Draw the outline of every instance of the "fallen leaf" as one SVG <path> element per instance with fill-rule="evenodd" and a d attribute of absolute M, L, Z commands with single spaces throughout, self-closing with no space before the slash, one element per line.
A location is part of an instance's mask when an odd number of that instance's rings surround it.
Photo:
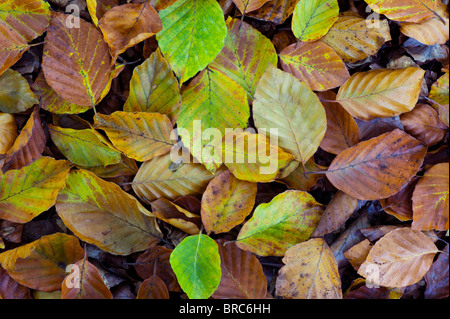
<path fill-rule="evenodd" d="M 227 232 L 244 221 L 246 217 L 250 214 L 254 206 L 257 190 L 257 184 L 239 180 L 228 170 L 215 176 L 208 185 L 202 197 L 201 206 L 201 215 L 203 224 L 207 233 L 213 232 L 217 234 Z"/>
<path fill-rule="evenodd" d="M 91 19 L 95 26 L 98 26 L 98 23 L 102 16 L 108 11 L 112 8 L 119 5 L 119 0 L 86 0 L 87 8 L 91 17 Z"/>
<path fill-rule="evenodd" d="M 413 177 L 410 182 L 406 185 L 396 194 L 384 199 L 380 199 L 380 203 L 385 211 L 387 213 L 394 216 L 398 219 L 402 221 L 413 220 L 413 211 L 412 196 L 414 189 L 416 185 L 419 180 L 419 177 Z"/>
<path fill-rule="evenodd" d="M 27 82 L 21 75 L 21 74 L 11 69 L 6 69 L 0 76 L 0 111 L 7 113 L 17 113 L 25 111 L 30 108 L 35 104 L 39 104 L 39 101 L 35 95 L 31 90 Z"/>
<path fill-rule="evenodd" d="M 233 0 L 233 1 L 241 13 L 243 14 L 254 11 L 258 9 L 270 0 Z"/>
<path fill-rule="evenodd" d="M 355 198 L 363 200 L 372 200 L 386 198 L 395 194 L 405 185 L 409 182 L 412 177 L 417 173 L 422 163 L 426 153 L 426 148 L 418 141 L 402 131 L 397 129 L 391 132 L 383 134 L 375 138 L 361 142 L 355 146 L 342 152 L 335 158 L 326 172 L 326 176 L 335 187 Z"/>
<path fill-rule="evenodd" d="M 0 113 L 0 133 L 2 137 L 0 140 L 0 154 L 5 154 L 13 145 L 18 135 L 17 132 L 17 127 L 14 115 L 5 113 Z"/>
<path fill-rule="evenodd" d="M 369 240 L 366 239 L 361 242 L 355 245 L 346 251 L 344 252 L 344 256 L 348 259 L 350 263 L 357 272 L 358 270 L 361 265 L 366 259 L 369 252 L 372 247 L 372 245 Z"/>
<path fill-rule="evenodd" d="M 280 269 L 276 282 L 276 294 L 282 297 L 292 299 L 342 299 L 341 281 L 339 275 L 336 261 L 330 249 L 324 240 L 319 238 L 315 238 L 294 246 L 287 251 L 283 259 L 285 266 Z"/>
<path fill-rule="evenodd" d="M 447 244 L 444 250 L 443 249 L 444 253 L 440 253 L 437 259 L 426 274 L 425 278 L 427 285 L 425 290 L 424 295 L 426 299 L 439 299 L 448 298 L 449 294 L 449 254 L 449 245 Z"/>
<path fill-rule="evenodd" d="M 270 0 L 259 9 L 253 12 L 249 12 L 246 16 L 257 19 L 266 21 L 270 21 L 277 25 L 282 24 L 293 12 L 298 1 L 299 0 Z"/>
<path fill-rule="evenodd" d="M 2 268 L 0 266 L 0 299 L 31 299 L 30 289 L 24 286 L 13 280 L 9 274 Z"/>
<path fill-rule="evenodd" d="M 269 203 L 260 204 L 255 210 L 251 218 L 244 224 L 239 233 L 236 244 L 239 248 L 252 252 L 261 256 L 283 256 L 287 250 L 298 243 L 308 240 L 316 227 L 324 210 L 323 206 L 315 201 L 311 195 L 302 191 L 288 190 L 283 193 L 278 195 Z"/>
<path fill-rule="evenodd" d="M 169 292 L 166 285 L 162 279 L 157 276 L 153 276 L 143 281 L 139 288 L 138 293 L 136 299 L 169 299 Z"/>
<path fill-rule="evenodd" d="M 23 285 L 32 289 L 47 292 L 55 291 L 61 289 L 61 285 L 66 275 L 66 267 L 74 263 L 83 258 L 84 251 L 79 244 L 79 240 L 74 236 L 61 233 L 57 233 L 44 236 L 33 242 L 23 245 L 0 254 L 0 262 L 2 266 L 14 280 Z"/>
<path fill-rule="evenodd" d="M 411 67 L 403 69 L 391 70 L 385 69 L 354 73 L 340 88 L 335 100 L 353 116 L 364 121 L 368 121 L 377 117 L 393 117 L 412 110 L 417 103 L 425 71 L 419 68 Z"/>
<path fill-rule="evenodd" d="M 449 230 L 449 167 L 448 163 L 441 163 L 435 165 L 426 171 L 423 177 L 418 182 L 412 195 L 413 209 L 413 218 L 412 229 L 419 230 L 428 230 L 432 229 L 441 230 Z"/>
<path fill-rule="evenodd" d="M 433 105 L 438 112 L 440 120 L 448 127 L 449 125 L 449 73 L 448 71 L 438 79 L 432 86 L 430 90 L 430 93 L 428 97 L 431 101 Z"/>
<path fill-rule="evenodd" d="M 449 22 L 448 15 L 445 11 L 440 12 L 442 20 L 436 17 L 430 18 L 418 23 L 402 23 L 400 29 L 403 34 L 409 37 L 413 38 L 422 43 L 426 45 L 431 45 L 442 44 L 446 43 L 449 39 Z M 441 14 L 444 13 L 445 15 Z"/>
<path fill-rule="evenodd" d="M 379 240 L 378 240 L 370 251 L 365 262 L 359 268 L 358 273 L 374 284 L 387 287 L 404 287 L 412 285 L 420 281 L 432 265 L 434 256 L 438 251 L 432 240 L 419 231 L 406 228 L 399 228 L 388 233 Z"/>

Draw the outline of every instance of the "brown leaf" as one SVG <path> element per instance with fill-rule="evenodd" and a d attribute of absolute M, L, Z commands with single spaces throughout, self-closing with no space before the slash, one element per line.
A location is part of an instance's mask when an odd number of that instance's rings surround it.
<path fill-rule="evenodd" d="M 109 45 L 111 49 L 114 60 L 128 48 L 152 36 L 162 30 L 162 24 L 157 12 L 147 1 L 141 4 L 137 3 L 130 3 L 114 7 L 106 12 L 99 21 L 99 26 L 102 31 L 106 41 Z"/>
<path fill-rule="evenodd" d="M 82 259 L 71 266 L 70 274 L 65 278 L 62 284 L 62 299 L 112 299 L 113 296 L 108 288 L 105 284 L 101 275 L 97 268 L 86 259 Z"/>
<path fill-rule="evenodd" d="M 226 244 L 224 240 L 218 240 L 219 252 L 221 259 L 222 277 L 219 286 L 212 296 L 212 298 L 219 299 L 265 299 L 267 291 L 267 280 L 263 272 L 262 266 L 257 258 L 252 253 L 239 249 L 235 243 Z"/>
<path fill-rule="evenodd" d="M 369 240 L 365 239 L 365 240 L 355 245 L 346 251 L 344 252 L 344 256 L 348 259 L 350 263 L 356 271 L 357 271 L 363 262 L 365 261 L 367 256 L 369 252 L 372 247 L 372 245 Z"/>
<path fill-rule="evenodd" d="M 169 292 L 166 285 L 162 279 L 155 275 L 155 276 L 148 278 L 141 283 L 143 284 L 140 285 L 136 299 L 169 299 Z"/>
<path fill-rule="evenodd" d="M 355 198 L 365 200 L 372 200 L 389 197 L 397 193 L 416 174 L 422 163 L 427 149 L 415 139 L 401 130 L 397 129 L 389 133 L 386 133 L 370 140 L 361 142 L 355 146 L 340 153 L 333 161 L 326 174 L 331 183 L 337 188 L 345 192 Z"/>
<path fill-rule="evenodd" d="M 444 253 L 440 253 L 439 257 L 433 264 L 430 269 L 425 276 L 425 278 L 427 285 L 424 295 L 426 299 L 437 299 L 448 298 L 449 294 L 449 254 L 449 245 L 447 244 L 444 250 L 443 249 Z"/>
<path fill-rule="evenodd" d="M 0 299 L 31 299 L 30 289 L 24 286 L 13 280 L 9 274 L 0 266 Z"/>
<path fill-rule="evenodd" d="M 359 268 L 358 273 L 374 284 L 389 287 L 404 287 L 412 285 L 420 281 L 432 265 L 434 256 L 438 251 L 432 240 L 425 235 L 421 231 L 413 230 L 406 228 L 399 228 L 388 233 L 376 243 L 370 251 L 365 262 Z"/>
<path fill-rule="evenodd" d="M 39 107 L 36 107 L 11 148 L 9 150 L 6 155 L 7 155 L 4 166 L 2 168 L 3 173 L 11 169 L 19 169 L 30 164 L 37 159 L 40 158 L 45 147 L 47 138 L 43 129 L 39 112 Z"/>
<path fill-rule="evenodd" d="M 380 203 L 385 211 L 386 212 L 394 216 L 398 219 L 402 221 L 412 220 L 413 216 L 412 203 L 412 196 L 414 189 L 416 185 L 419 180 L 416 176 L 411 179 L 411 181 L 406 185 L 396 194 L 384 199 L 380 199 Z"/>

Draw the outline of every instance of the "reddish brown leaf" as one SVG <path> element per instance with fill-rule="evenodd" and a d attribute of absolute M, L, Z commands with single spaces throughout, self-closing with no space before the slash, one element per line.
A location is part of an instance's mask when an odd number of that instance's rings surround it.
<path fill-rule="evenodd" d="M 13 280 L 9 274 L 0 266 L 0 299 L 31 299 L 30 289 L 24 286 Z"/>
<path fill-rule="evenodd" d="M 143 281 L 138 290 L 137 299 L 169 299 L 169 292 L 166 285 L 163 280 L 158 277 L 155 275 Z"/>

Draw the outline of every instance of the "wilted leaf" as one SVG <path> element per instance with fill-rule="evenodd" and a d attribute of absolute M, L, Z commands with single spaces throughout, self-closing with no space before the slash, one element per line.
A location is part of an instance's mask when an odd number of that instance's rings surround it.
<path fill-rule="evenodd" d="M 143 284 L 140 285 L 136 299 L 169 299 L 169 292 L 166 285 L 162 279 L 155 275 L 155 276 L 148 278 L 141 283 Z"/>
<path fill-rule="evenodd" d="M 428 230 L 432 229 L 441 230 L 449 230 L 449 167 L 448 163 L 441 163 L 435 165 L 425 172 L 424 176 L 420 179 L 415 188 L 412 196 L 413 206 L 413 220 L 412 229 L 423 230 Z"/>
<path fill-rule="evenodd" d="M 70 274 L 66 277 L 62 283 L 62 299 L 112 299 L 113 297 L 109 289 L 105 284 L 101 275 L 97 268 L 86 259 L 82 259 L 72 265 L 71 266 Z"/>
<path fill-rule="evenodd" d="M 156 218 L 160 219 L 177 228 L 191 235 L 199 234 L 201 225 L 201 219 L 200 215 L 194 214 L 171 202 L 165 198 L 159 198 L 151 203 L 152 211 Z"/>
<path fill-rule="evenodd" d="M 305 83 L 314 91 L 324 91 L 341 86 L 345 81 L 349 79 L 350 75 L 344 63 L 334 50 L 329 46 L 319 40 L 311 43 L 302 42 L 297 44 L 292 44 L 280 52 L 281 65 L 284 70 L 292 74 L 300 80 Z"/>
<path fill-rule="evenodd" d="M 326 151 L 333 154 L 338 154 L 342 151 L 357 144 L 359 141 L 359 128 L 353 117 L 343 108 L 338 103 L 328 102 L 322 102 L 325 109 L 327 122 L 327 126 L 325 134 L 319 146 Z M 336 99 L 336 94 L 330 90 L 325 92 L 318 92 L 319 99 L 321 99 L 332 101 Z"/>
<path fill-rule="evenodd" d="M 75 164 L 85 167 L 105 166 L 119 163 L 121 160 L 121 153 L 113 148 L 107 140 L 98 132 L 92 129 L 77 130 L 49 125 L 49 130 L 52 140 L 65 157 Z M 93 152 L 93 148 L 96 150 Z"/>
<path fill-rule="evenodd" d="M 102 180 L 90 172 L 83 170 L 77 170 L 70 173 L 65 187 L 57 197 L 56 210 L 66 226 L 78 237 L 84 241 L 95 245 L 101 249 L 116 255 L 127 255 L 137 251 L 141 251 L 146 249 L 157 241 L 160 235 L 160 231 L 156 223 L 155 217 L 148 211 L 133 197 L 125 192 L 116 184 Z"/>
<path fill-rule="evenodd" d="M 283 259 L 285 266 L 280 269 L 276 284 L 276 291 L 277 295 L 287 298 L 294 299 L 342 299 L 341 280 L 339 276 L 336 259 L 326 243 L 323 239 L 318 238 L 311 239 L 306 242 L 295 245 L 287 251 Z"/>
<path fill-rule="evenodd" d="M 170 259 L 170 263 L 181 287 L 190 299 L 206 299 L 210 297 L 219 285 L 221 278 L 221 262 L 217 243 L 209 237 L 202 234 L 186 237 L 181 243 L 177 245 L 171 254 Z"/>
<path fill-rule="evenodd" d="M 405 287 L 416 283 L 422 279 L 431 266 L 433 261 L 434 256 L 438 251 L 432 240 L 425 235 L 421 231 L 413 230 L 406 228 L 399 228 L 388 233 L 377 242 L 370 251 L 365 262 L 359 268 L 358 273 L 372 283 L 387 287 Z"/>
<path fill-rule="evenodd" d="M 256 91 L 253 106 L 253 116 L 255 124 L 260 134 L 264 134 L 267 138 L 272 129 L 277 129 L 276 137 L 278 141 L 279 146 L 294 156 L 296 160 L 305 163 L 310 159 L 317 150 L 326 131 L 326 115 L 323 106 L 318 98 L 307 85 L 299 81 L 291 75 L 273 67 L 270 65 L 261 80 Z"/>
<path fill-rule="evenodd" d="M 274 22 L 272 23 L 277 24 L 281 24 L 293 13 L 296 4 L 299 0 L 270 0 L 259 9 L 253 12 L 248 12 L 247 16 L 261 20 Z"/>
<path fill-rule="evenodd" d="M 440 120 L 446 125 L 449 126 L 449 73 L 448 71 L 438 79 L 432 86 L 430 90 L 429 98 L 433 104 L 433 105 L 438 112 Z"/>
<path fill-rule="evenodd" d="M 117 111 L 110 115 L 105 115 L 98 113 L 95 116 L 95 128 L 104 130 L 108 137 L 116 148 L 123 152 L 125 155 L 138 161 L 147 161 L 153 158 L 164 154 L 170 151 L 173 145 L 170 138 L 170 134 L 172 129 L 172 124 L 169 118 L 163 114 L 156 113 L 136 112 L 132 113 Z"/>
<path fill-rule="evenodd" d="M 115 6 L 106 12 L 99 21 L 98 25 L 102 32 L 105 40 L 110 46 L 112 55 L 114 60 L 127 49 L 141 42 L 162 30 L 162 24 L 157 12 L 146 0 L 144 3 L 129 3 L 119 6 Z"/>
<path fill-rule="evenodd" d="M 219 286 L 212 296 L 212 298 L 219 299 L 265 299 L 267 292 L 267 280 L 264 274 L 263 269 L 258 259 L 251 253 L 240 249 L 233 243 L 228 244 L 223 240 L 217 240 L 221 261 L 222 277 Z"/>
<path fill-rule="evenodd" d="M 297 3 L 293 13 L 292 24 L 292 31 L 299 41 L 306 42 L 311 42 L 319 39 L 326 34 L 331 27 L 338 18 L 339 10 L 338 0 L 299 0 Z"/>
<path fill-rule="evenodd" d="M 174 124 L 178 116 L 181 100 L 179 89 L 179 84 L 168 63 L 162 56 L 158 49 L 142 64 L 134 69 L 130 84 L 130 92 L 127 100 L 122 110 L 128 112 L 155 112 L 167 115 Z"/>
<path fill-rule="evenodd" d="M 14 171 L 9 171 L 4 174 L 0 173 L 0 218 L 19 223 L 25 223 L 31 220 L 54 205 L 58 194 L 64 186 L 71 165 L 66 161 L 58 161 L 52 158 L 46 157 L 42 157 L 30 165 Z"/>
<path fill-rule="evenodd" d="M 23 245 L 0 254 L 0 262 L 2 266 L 14 280 L 27 287 L 41 291 L 53 291 L 61 289 L 61 285 L 66 275 L 66 267 L 74 263 L 83 258 L 84 252 L 79 243 L 78 238 L 62 233 L 54 233 L 56 234 L 46 235 L 31 243 Z"/>
<path fill-rule="evenodd" d="M 217 234 L 227 232 L 237 225 L 243 222 L 247 216 L 251 213 L 254 205 L 257 191 L 257 184 L 239 180 L 228 170 L 215 176 L 208 185 L 202 197 L 201 208 L 201 216 L 203 224 L 207 233 L 213 232 Z"/>
<path fill-rule="evenodd" d="M 22 54 L 28 49 L 27 43 L 31 41 L 42 34 L 48 26 L 50 18 L 50 7 L 47 2 L 40 0 L 17 0 L 13 1 L 1 0 L 0 3 L 0 75 L 21 58 Z"/>
<path fill-rule="evenodd" d="M 286 169 L 290 168 L 295 169 L 289 165 L 294 160 L 294 156 L 284 151 L 279 147 L 271 144 L 268 138 L 260 134 L 252 134 L 248 132 L 232 132 L 224 136 L 223 150 L 223 154 L 224 163 L 236 178 L 246 181 L 253 182 L 270 182 L 284 175 Z"/>
<path fill-rule="evenodd" d="M 208 64 L 214 60 L 218 53 L 222 50 L 227 31 L 221 7 L 215 0 L 180 0 L 167 8 L 159 12 L 163 27 L 162 31 L 157 34 L 157 38 L 161 51 L 170 64 L 172 68 L 179 78 L 182 84 L 192 77 L 199 71 L 203 70 Z"/>
<path fill-rule="evenodd" d="M 400 115 L 400 119 L 405 130 L 407 132 L 427 146 L 431 146 L 437 144 L 443 140 L 448 129 L 446 125 L 442 123 L 436 110 L 427 104 L 417 104 L 415 108 L 411 112 L 405 113 Z"/>
<path fill-rule="evenodd" d="M 337 230 L 343 225 L 354 212 L 358 205 L 358 200 L 348 195 L 343 192 L 338 191 L 334 196 L 326 208 L 316 228 L 312 234 L 312 237 L 319 237 Z"/>
<path fill-rule="evenodd" d="M 149 204 L 156 199 L 163 197 L 173 200 L 181 196 L 202 194 L 210 180 L 214 177 L 203 165 L 195 163 L 183 163 L 180 167 L 175 170 L 171 170 L 172 161 L 169 153 L 155 158 L 142 164 L 132 183 L 133 189 L 140 199 Z"/>
<path fill-rule="evenodd" d="M 229 18 L 226 22 L 228 28 L 228 32 L 223 49 L 215 59 L 209 66 L 212 70 L 218 70 L 229 76 L 233 80 L 244 88 L 247 93 L 248 98 L 252 100 L 260 79 L 269 65 L 276 66 L 278 58 L 274 47 L 270 40 L 249 24 L 238 19 Z"/>
<path fill-rule="evenodd" d="M 35 81 L 31 87 L 33 91 L 38 97 L 40 101 L 40 107 L 45 110 L 57 114 L 76 114 L 83 113 L 90 109 L 91 106 L 82 106 L 72 103 L 68 102 L 58 95 L 48 84 L 45 79 L 43 71 L 41 71 Z"/>
<path fill-rule="evenodd" d="M 0 111 L 7 113 L 17 113 L 22 112 L 30 108 L 34 105 L 39 103 L 39 101 L 33 92 L 32 92 L 28 83 L 21 75 L 21 74 L 11 69 L 8 69 L 0 75 Z"/>
<path fill-rule="evenodd" d="M 17 126 L 15 120 L 14 115 L 5 113 L 0 113 L 0 134 L 2 137 L 0 140 L 0 154 L 5 154 L 13 145 L 18 135 L 17 132 Z"/>
<path fill-rule="evenodd" d="M 443 249 L 444 253 L 441 253 L 437 259 L 433 264 L 430 269 L 425 276 L 425 279 L 427 283 L 426 289 L 424 293 L 425 298 L 429 299 L 448 298 L 449 294 L 449 253 L 449 245 L 447 244 L 444 250 Z"/>
<path fill-rule="evenodd" d="M 314 198 L 308 193 L 301 191 L 288 190 L 283 193 L 278 195 L 269 203 L 260 204 L 255 210 L 251 219 L 246 222 L 242 228 L 237 238 L 237 244 L 239 248 L 250 251 L 261 256 L 283 256 L 288 249 L 298 243 L 308 240 L 316 227 L 324 210 L 323 206 L 316 202 Z"/>
<path fill-rule="evenodd" d="M 393 117 L 412 110 L 416 104 L 418 99 L 425 71 L 419 68 L 411 67 L 403 69 L 391 70 L 385 69 L 354 73 L 339 89 L 336 99 L 353 117 L 367 121 L 377 117 Z"/>
<path fill-rule="evenodd" d="M 389 25 L 387 20 L 379 20 L 380 28 L 367 28 L 367 20 L 361 17 L 352 15 L 341 15 L 328 32 L 321 40 L 323 42 L 327 44 L 334 49 L 344 62 L 355 62 L 363 59 L 375 54 L 382 46 L 386 42 L 391 40 Z"/>
<path fill-rule="evenodd" d="M 384 15 L 390 19 L 397 21 L 404 21 L 417 23 L 430 18 L 436 15 L 440 8 L 445 8 L 443 3 L 441 1 L 433 0 L 420 0 L 416 1 L 404 0 L 366 0 L 365 2 L 376 12 Z"/>
<path fill-rule="evenodd" d="M 93 25 L 80 18 L 80 28 L 67 28 L 66 23 L 67 15 L 60 13 L 54 13 L 48 30 L 44 47 L 44 51 L 42 65 L 43 71 L 48 84 L 56 91 L 56 93 L 69 102 L 82 106 L 95 106 L 101 97 L 104 90 L 109 84 L 112 75 L 113 67 L 108 45 L 103 41 L 103 37 L 100 31 L 96 29 Z M 65 59 L 60 58 L 61 52 L 66 52 Z"/>
<path fill-rule="evenodd" d="M 38 107 L 33 112 L 12 146 L 6 154 L 5 163 L 2 168 L 3 173 L 11 169 L 19 169 L 28 165 L 37 159 L 40 158 L 46 144 L 46 136 L 42 125 Z"/>
<path fill-rule="evenodd" d="M 340 153 L 333 161 L 326 173 L 327 177 L 334 186 L 355 198 L 363 200 L 372 200 L 384 198 L 394 195 L 415 175 L 422 164 L 427 149 L 418 141 L 402 131 L 397 129 L 389 133 L 386 133 L 366 141 L 361 142 L 355 146 Z"/>

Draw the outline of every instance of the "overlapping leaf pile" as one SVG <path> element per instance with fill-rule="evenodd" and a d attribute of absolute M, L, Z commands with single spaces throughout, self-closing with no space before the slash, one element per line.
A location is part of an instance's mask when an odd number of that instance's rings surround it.
<path fill-rule="evenodd" d="M 448 39 L 448 8 L 442 1 L 334 0 L 101 0 L 71 1 L 0 0 L 0 298 L 134 298 L 145 299 L 192 298 L 379 298 L 448 298 L 449 160 L 448 153 L 449 98 Z"/>

